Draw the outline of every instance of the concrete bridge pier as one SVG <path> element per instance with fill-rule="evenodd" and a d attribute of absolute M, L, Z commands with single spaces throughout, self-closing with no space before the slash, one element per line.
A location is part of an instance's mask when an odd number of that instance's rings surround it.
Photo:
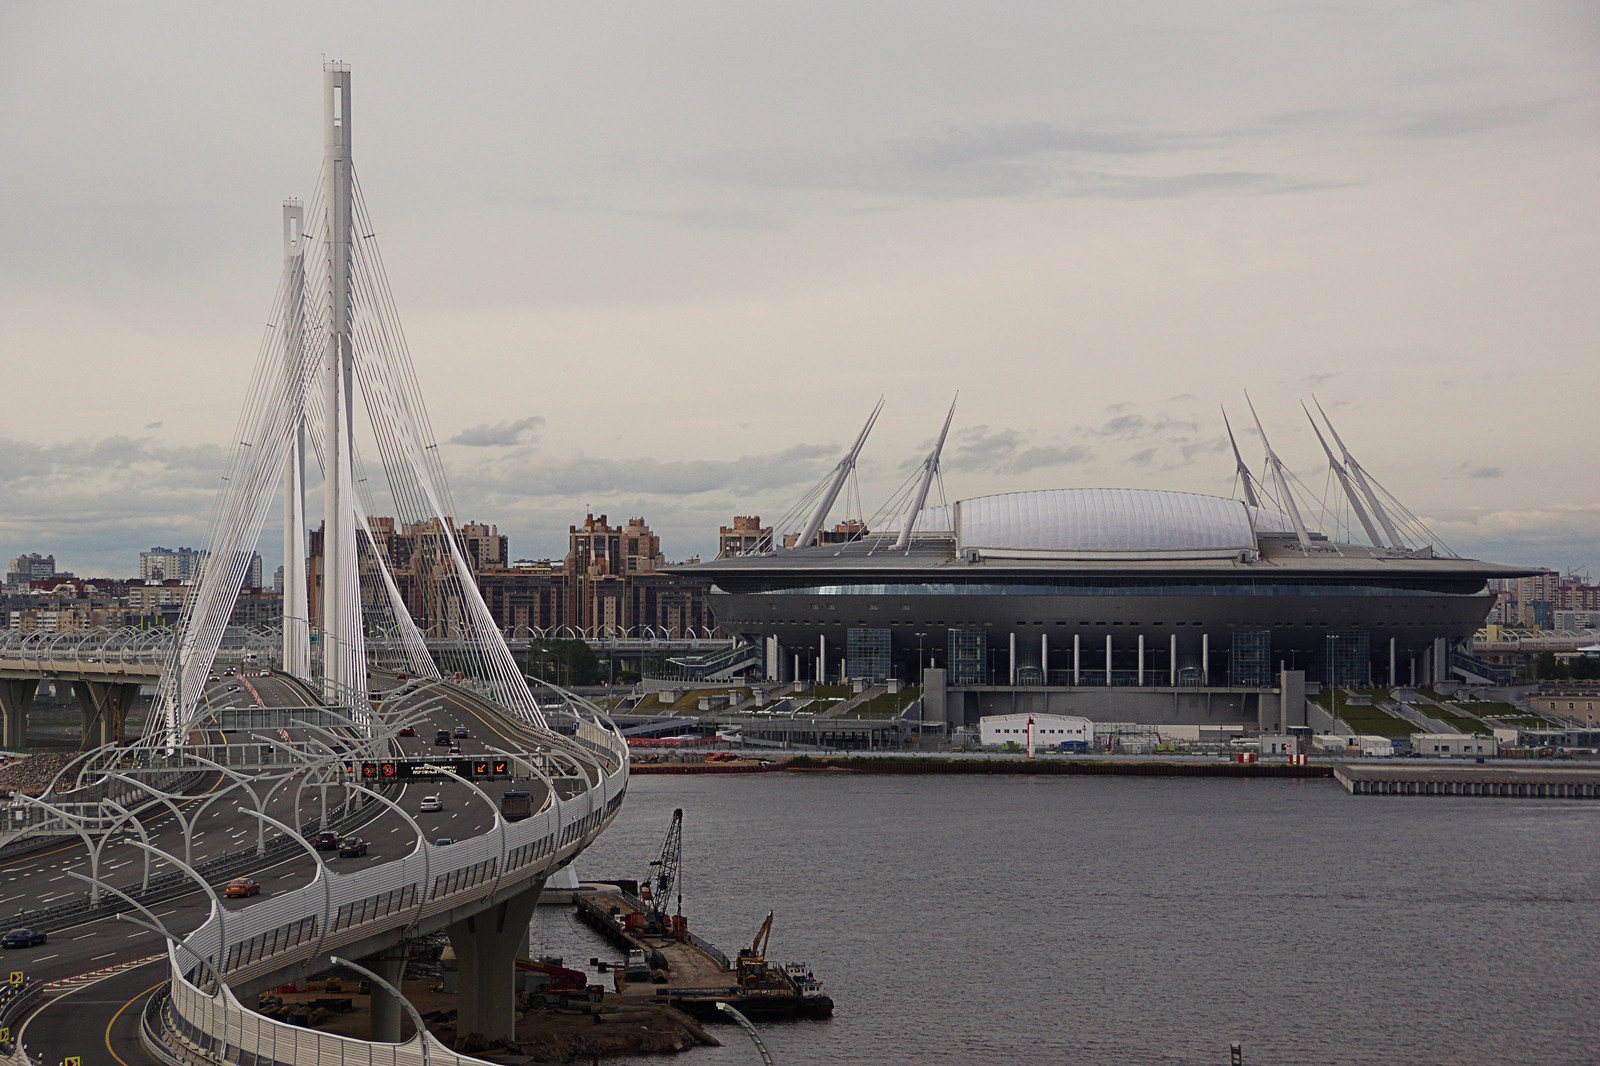
<path fill-rule="evenodd" d="M 515 959 L 527 949 L 529 924 L 544 883 L 540 880 L 486 910 L 448 926 L 447 931 L 457 959 L 458 981 L 457 1034 L 463 1038 L 470 1033 L 481 1033 L 488 1041 L 513 1039 L 515 1019 Z"/>
<path fill-rule="evenodd" d="M 38 679 L 0 679 L 0 746 L 8 750 L 22 751 L 26 748 L 28 714 L 36 693 L 38 684 Z"/>
<path fill-rule="evenodd" d="M 71 685 L 82 715 L 82 733 L 86 743 L 90 747 L 122 742 L 125 715 L 138 695 L 140 685 L 123 682 L 106 682 L 90 680 L 74 680 Z"/>
<path fill-rule="evenodd" d="M 402 1007 L 399 1000 L 374 982 L 371 993 L 370 1040 L 398 1044 L 401 1040 Z M 406 955 L 403 947 L 363 960 L 362 964 L 375 972 L 396 987 L 400 989 L 406 962 Z"/>

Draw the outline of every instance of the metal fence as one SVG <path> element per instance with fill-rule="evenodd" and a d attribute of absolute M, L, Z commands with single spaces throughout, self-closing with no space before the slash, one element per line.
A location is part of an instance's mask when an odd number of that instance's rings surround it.
<path fill-rule="evenodd" d="M 510 824 L 498 818 L 490 833 L 438 849 L 421 841 L 410 856 L 344 876 L 320 865 L 312 883 L 239 911 L 217 912 L 169 952 L 172 975 L 167 996 L 145 1017 L 145 1043 L 165 1041 L 168 1049 L 158 1053 L 163 1063 L 234 1063 L 240 1066 L 413 1066 L 478 1063 L 457 1055 L 428 1035 L 400 1044 L 377 1044 L 277 1022 L 245 1008 L 227 985 L 273 973 L 294 961 L 318 957 L 387 928 L 404 928 L 474 901 L 487 903 L 515 884 L 547 875 L 582 850 L 614 818 L 625 794 L 628 777 L 627 746 L 617 731 L 583 720 L 576 737 L 582 749 L 604 758 L 585 778 L 585 789 L 564 799 L 556 788 L 538 815 Z M 297 943 L 257 955 L 266 936 L 310 919 Z M 365 915 L 372 902 L 370 921 L 340 924 L 339 916 L 358 909 Z M 404 907 L 374 904 L 378 898 L 404 901 Z M 214 979 L 220 962 L 223 980 Z M 426 1057 L 420 1040 L 429 1040 Z M 460 876 L 470 870 L 483 876 Z"/>

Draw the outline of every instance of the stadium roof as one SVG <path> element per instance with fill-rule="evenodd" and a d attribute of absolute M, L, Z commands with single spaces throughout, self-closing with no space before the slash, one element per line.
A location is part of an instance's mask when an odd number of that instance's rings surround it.
<path fill-rule="evenodd" d="M 1193 493 L 1127 488 L 1074 488 L 1011 493 L 973 498 L 922 511 L 915 528 L 920 532 L 953 532 L 959 549 L 978 551 L 989 558 L 1203 558 L 1232 556 L 1257 550 L 1256 532 L 1293 532 L 1289 518 L 1275 512 L 1249 508 L 1240 501 Z"/>

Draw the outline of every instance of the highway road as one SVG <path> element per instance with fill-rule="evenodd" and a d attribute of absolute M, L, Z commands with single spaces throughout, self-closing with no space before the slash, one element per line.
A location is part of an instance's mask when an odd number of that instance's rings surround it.
<path fill-rule="evenodd" d="M 134 1066 L 149 1060 L 138 1043 L 138 1019 L 144 997 L 166 979 L 165 955 L 161 937 L 110 917 L 50 933 L 46 945 L 4 951 L 4 967 L 47 982 L 48 1001 L 17 1028 L 34 1062 L 54 1066 L 70 1055 L 81 1057 L 84 1066 Z M 468 756 L 485 752 L 486 745 L 516 751 L 518 745 L 476 710 L 467 696 L 445 688 L 427 687 L 383 705 L 382 713 L 419 714 L 416 737 L 398 741 L 407 756 L 442 756 L 446 749 L 433 744 L 435 730 L 466 726 L 470 736 L 453 742 Z M 81 843 L 66 843 L 0 864 L 0 915 L 83 895 L 87 887 L 66 873 L 88 871 L 88 857 Z M 430 842 L 442 838 L 463 839 L 490 831 L 494 813 L 481 795 L 454 781 L 407 783 L 389 797 L 416 819 Z M 192 836 L 194 862 L 254 846 L 258 820 L 236 809 L 252 804 L 242 789 L 210 804 Z M 277 677 L 224 677 L 207 687 L 210 707 L 306 706 L 308 693 L 297 682 Z M 335 868 L 382 863 L 409 853 L 416 845 L 416 833 L 394 811 L 380 805 L 381 813 L 354 833 L 370 842 L 367 855 L 347 859 L 325 851 L 317 858 Z M 260 897 L 224 900 L 229 912 L 244 909 L 275 892 L 307 884 L 315 871 L 311 854 L 299 850 L 250 872 L 263 885 Z M 144 853 L 129 843 L 139 836 L 132 831 L 107 844 L 101 862 L 105 881 L 123 887 L 140 882 Z M 153 908 L 167 928 L 180 937 L 200 924 L 209 912 L 210 900 L 198 890 Z M 152 844 L 182 857 L 182 830 L 171 812 L 156 806 L 143 819 Z M 182 805 L 192 812 L 229 779 L 212 773 L 196 784 Z M 293 783 L 277 790 L 267 813 L 293 825 Z M 308 787 L 300 808 L 303 819 L 313 817 L 320 799 Z M 426 814 L 419 809 L 423 795 L 439 795 L 443 810 Z M 295 741 L 319 735 L 310 730 L 289 730 Z M 537 810 L 544 788 L 536 783 L 529 787 Z M 329 788 L 329 808 L 339 805 L 341 789 Z M 152 874 L 170 869 L 167 864 L 152 863 Z M 240 744 L 249 738 L 235 733 L 230 739 Z M 281 834 L 269 826 L 268 840 Z"/>

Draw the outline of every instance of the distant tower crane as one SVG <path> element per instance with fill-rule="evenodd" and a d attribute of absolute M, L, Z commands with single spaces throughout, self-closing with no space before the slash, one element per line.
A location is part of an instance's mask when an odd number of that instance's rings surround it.
<path fill-rule="evenodd" d="M 647 926 L 664 927 L 669 924 L 666 919 L 667 900 L 675 887 L 677 889 L 676 914 L 682 915 L 682 897 L 680 880 L 683 809 L 675 809 L 664 841 L 657 859 L 650 862 L 651 871 L 647 878 L 650 908 L 646 918 Z"/>

